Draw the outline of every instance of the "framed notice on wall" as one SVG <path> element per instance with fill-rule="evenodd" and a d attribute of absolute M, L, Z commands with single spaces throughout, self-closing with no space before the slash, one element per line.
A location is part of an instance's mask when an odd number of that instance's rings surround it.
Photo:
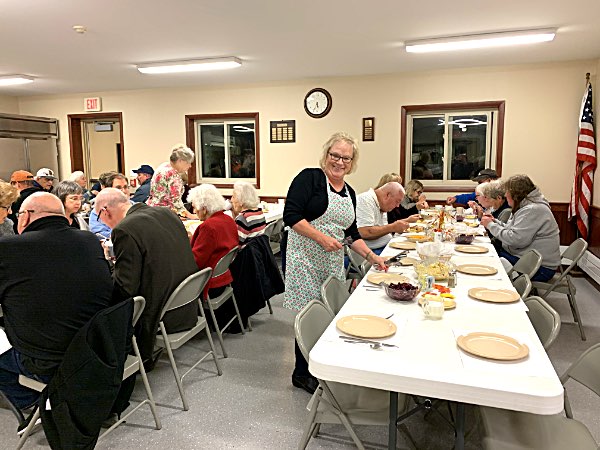
<path fill-rule="evenodd" d="M 284 120 L 280 121 L 270 121 L 270 143 L 291 143 L 295 142 L 296 133 L 295 132 L 295 120 Z"/>
<path fill-rule="evenodd" d="M 368 117 L 362 119 L 362 140 L 365 141 L 374 141 L 374 135 L 375 121 L 374 117 Z"/>

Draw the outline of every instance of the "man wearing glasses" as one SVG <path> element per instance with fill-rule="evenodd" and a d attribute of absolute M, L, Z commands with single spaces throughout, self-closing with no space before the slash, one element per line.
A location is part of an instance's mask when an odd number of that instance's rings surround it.
<path fill-rule="evenodd" d="M 5 329 L 11 348 L 0 355 L 0 390 L 17 408 L 24 409 L 36 403 L 40 393 L 19 385 L 17 377 L 21 374 L 47 383 L 56 371 L 75 333 L 87 323 L 95 313 L 111 305 L 112 285 L 109 268 L 97 239 L 92 234 L 71 228 L 64 214 L 64 209 L 60 200 L 52 194 L 40 192 L 26 198 L 17 213 L 19 236 L 3 236 L 0 248 L 0 300 L 5 320 Z"/>
<path fill-rule="evenodd" d="M 99 237 L 102 236 L 103 239 L 110 239 L 112 228 L 107 225 L 104 221 L 100 220 L 98 215 L 93 208 L 90 213 L 89 221 L 90 231 L 94 233 Z M 129 199 L 129 186 L 127 178 L 122 174 L 114 172 L 106 178 L 106 187 L 111 187 L 119 190 L 125 194 Z"/>

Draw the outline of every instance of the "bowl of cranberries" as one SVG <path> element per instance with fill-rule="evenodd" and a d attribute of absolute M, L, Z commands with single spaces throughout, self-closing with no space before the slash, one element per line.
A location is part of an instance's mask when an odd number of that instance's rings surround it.
<path fill-rule="evenodd" d="M 412 301 L 417 295 L 419 291 L 419 287 L 412 284 L 404 282 L 405 283 L 384 283 L 384 288 L 388 297 L 394 300 L 401 301 Z"/>

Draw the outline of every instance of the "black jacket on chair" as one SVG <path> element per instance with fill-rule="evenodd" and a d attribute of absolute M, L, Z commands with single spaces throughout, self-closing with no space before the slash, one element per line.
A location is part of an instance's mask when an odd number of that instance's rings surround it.
<path fill-rule="evenodd" d="M 232 285 L 236 299 L 244 324 L 247 325 L 247 318 L 253 315 L 266 305 L 266 301 L 275 295 L 283 292 L 285 288 L 284 283 L 278 268 L 269 243 L 269 236 L 262 235 L 253 238 L 240 250 L 230 267 L 233 278 Z"/>
<path fill-rule="evenodd" d="M 121 385 L 126 357 L 130 346 L 133 330 L 131 325 L 134 302 L 130 299 L 97 313 L 73 338 L 55 375 L 43 392 L 39 404 L 43 427 L 48 441 L 53 449 L 93 449 L 99 436 L 102 422 L 109 416 Z M 48 398 L 52 409 L 45 409 Z"/>

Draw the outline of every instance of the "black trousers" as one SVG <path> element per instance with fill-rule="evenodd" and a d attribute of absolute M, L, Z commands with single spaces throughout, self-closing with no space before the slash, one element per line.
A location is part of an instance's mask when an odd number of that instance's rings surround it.
<path fill-rule="evenodd" d="M 308 364 L 301 351 L 296 340 L 295 341 L 295 366 L 293 374 L 294 377 L 305 377 L 312 376 L 309 371 Z"/>

